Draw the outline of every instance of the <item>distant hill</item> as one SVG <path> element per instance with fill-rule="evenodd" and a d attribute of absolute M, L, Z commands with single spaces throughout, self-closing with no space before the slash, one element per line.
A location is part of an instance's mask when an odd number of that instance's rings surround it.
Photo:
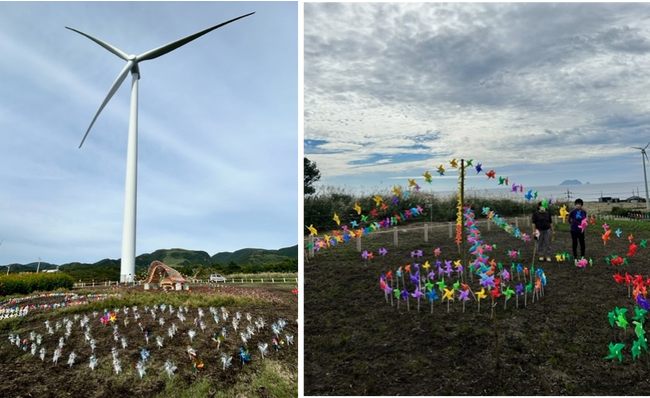
<path fill-rule="evenodd" d="M 231 261 L 234 261 L 239 264 L 262 265 L 268 263 L 280 262 L 287 258 L 298 258 L 298 248 L 296 244 L 295 246 L 284 248 L 277 250 L 253 249 L 249 248 L 240 250 L 233 252 L 221 252 L 216 254 L 211 257 L 211 261 L 220 263 L 226 265 Z"/>
<path fill-rule="evenodd" d="M 160 261 L 170 266 L 175 267 L 193 264 L 199 264 L 208 266 L 215 262 L 227 265 L 231 260 L 240 265 L 259 265 L 280 262 L 286 259 L 298 259 L 298 245 L 295 246 L 273 250 L 247 248 L 239 250 L 233 253 L 229 252 L 223 252 L 210 256 L 206 251 L 196 251 L 177 248 L 156 250 L 152 253 L 145 253 L 136 257 L 136 269 L 146 268 L 154 261 Z M 120 268 L 120 259 L 104 259 L 92 264 L 75 262 L 63 264 L 59 266 L 71 269 L 90 266 Z M 36 271 L 38 262 L 27 264 L 11 264 L 11 272 L 30 271 Z M 44 262 L 40 263 L 40 270 L 55 269 L 58 265 Z"/>
<path fill-rule="evenodd" d="M 578 180 L 565 180 L 559 185 L 582 185 L 582 182 Z"/>

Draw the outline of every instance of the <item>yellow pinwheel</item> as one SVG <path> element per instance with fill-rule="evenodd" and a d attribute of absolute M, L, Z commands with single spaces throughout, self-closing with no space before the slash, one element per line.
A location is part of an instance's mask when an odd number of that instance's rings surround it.
<path fill-rule="evenodd" d="M 310 232 L 310 235 L 314 236 L 317 235 L 317 229 L 313 227 L 313 223 L 312 225 L 311 223 L 309 227 L 307 227 Z"/>
<path fill-rule="evenodd" d="M 430 268 L 430 264 L 429 261 L 426 261 L 424 265 L 423 266 L 424 269 L 427 270 Z"/>
<path fill-rule="evenodd" d="M 569 213 L 566 208 L 566 205 L 563 205 L 560 209 L 560 219 L 561 217 L 564 221 L 565 220 Z"/>
<path fill-rule="evenodd" d="M 443 300 L 448 299 L 446 300 L 454 301 L 454 299 L 453 295 L 455 290 L 454 288 L 450 289 L 446 289 L 445 287 L 444 291 Z"/>
<path fill-rule="evenodd" d="M 337 214 L 335 212 L 333 219 L 337 224 L 338 225 L 340 226 L 340 220 Z"/>
<path fill-rule="evenodd" d="M 378 207 L 383 201 L 383 198 L 377 195 L 376 194 L 373 198 L 373 199 L 375 202 Z"/>
<path fill-rule="evenodd" d="M 399 186 L 394 186 L 393 191 L 397 197 L 401 196 L 401 190 Z M 410 179 L 409 182 L 411 181 Z"/>
<path fill-rule="evenodd" d="M 414 179 L 408 179 L 409 183 L 409 187 L 414 187 L 418 185 L 415 181 Z"/>
<path fill-rule="evenodd" d="M 476 299 L 479 301 L 483 299 L 487 298 L 487 294 L 485 292 L 485 288 L 482 288 L 481 291 L 477 292 L 476 295 Z"/>
<path fill-rule="evenodd" d="M 358 215 L 360 215 L 362 210 L 360 206 L 359 207 L 358 203 L 355 203 L 355 205 L 353 209 L 357 212 Z"/>
<path fill-rule="evenodd" d="M 426 181 L 430 183 L 431 183 L 432 179 L 432 175 L 430 174 L 428 170 L 423 174 L 423 175 Z"/>
<path fill-rule="evenodd" d="M 458 168 L 458 164 L 455 158 L 450 161 L 450 164 L 453 169 L 454 168 Z"/>

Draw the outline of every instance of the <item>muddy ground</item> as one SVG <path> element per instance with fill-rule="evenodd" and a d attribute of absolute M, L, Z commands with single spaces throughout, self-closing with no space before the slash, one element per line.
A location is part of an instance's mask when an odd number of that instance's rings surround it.
<path fill-rule="evenodd" d="M 158 307 L 155 321 L 151 313 L 153 306 L 146 312 L 143 305 L 138 307 L 139 319 L 135 319 L 132 308 L 125 314 L 122 307 L 116 311 L 116 322 L 105 325 L 100 321 L 103 311 L 96 315 L 80 309 L 76 321 L 73 314 L 57 315 L 57 309 L 33 310 L 16 326 L 3 331 L 0 339 L 1 397 L 154 397 L 163 393 L 169 394 L 169 380 L 173 380 L 172 387 L 180 391 L 196 382 L 208 382 L 215 387 L 202 396 L 210 396 L 233 388 L 241 379 L 241 373 L 255 374 L 263 361 L 257 345 L 261 342 L 268 343 L 267 361 L 274 361 L 297 378 L 298 368 L 298 356 L 297 295 L 289 289 L 197 287 L 181 294 L 207 296 L 224 293 L 253 296 L 269 302 L 265 305 L 245 308 L 226 306 L 229 316 L 227 322 L 219 307 L 220 323 L 216 324 L 208 306 L 204 307 L 205 333 L 195 321 L 198 317 L 198 308 L 188 308 L 184 322 L 178 318 L 178 308 L 173 313 Z M 260 318 L 265 321 L 265 326 L 259 330 L 255 325 L 255 332 L 247 342 L 252 357 L 250 364 L 242 364 L 238 353 L 242 343 L 240 332 Z M 90 335 L 97 341 L 94 354 L 98 361 L 95 371 L 89 368 L 91 349 L 80 323 L 85 314 L 90 320 Z M 283 345 L 276 352 L 272 344 L 274 334 L 270 325 L 281 318 L 288 322 L 280 334 Z M 143 347 L 149 351 L 150 357 L 146 362 L 146 373 L 141 379 L 136 369 Z M 204 366 L 195 372 L 186 348 L 191 344 Z M 225 325 L 230 333 L 219 348 L 210 338 Z M 20 331 L 20 340 L 28 339 L 26 351 L 9 342 L 8 334 Z M 31 354 L 31 332 L 42 335 L 42 341 L 35 355 Z M 60 296 L 23 301 L 21 305 L 63 301 Z M 122 371 L 117 375 L 112 365 L 112 347 L 117 348 Z M 98 293 L 114 294 L 140 288 L 113 288 L 92 290 Z M 65 342 L 58 363 L 53 363 L 53 354 L 62 336 Z M 233 356 L 232 366 L 224 371 L 221 362 L 221 353 Z M 166 360 L 172 360 L 177 368 L 170 379 L 164 370 Z M 73 321 L 72 333 L 65 339 L 65 318 Z M 274 396 L 262 387 L 254 392 L 261 397 Z M 235 332 L 232 322 L 238 311 L 242 317 Z M 168 330 L 174 322 L 178 329 L 173 338 L 169 337 Z M 45 360 L 39 359 L 40 346 L 46 349 Z M 294 345 L 288 345 L 286 339 L 287 334 L 294 336 Z M 49 334 L 45 326 L 48 319 L 55 333 Z M 163 348 L 157 346 L 156 336 L 163 336 Z M 67 364 L 72 351 L 77 357 L 72 365 Z M 191 328 L 197 332 L 192 342 L 188 333 Z M 113 325 L 118 325 L 118 341 L 115 338 Z M 127 348 L 122 348 L 121 337 L 126 337 Z M 149 343 L 145 339 L 145 330 L 150 332 Z M 158 322 L 161 316 L 166 319 L 163 326 Z M 251 323 L 245 317 L 251 315 Z"/>
<path fill-rule="evenodd" d="M 364 260 L 355 243 L 342 244 L 318 251 L 305 267 L 305 329 L 305 380 L 304 395 L 647 395 L 650 388 L 650 357 L 646 351 L 634 361 L 631 352 L 635 336 L 631 318 L 634 313 L 635 299 L 628 296 L 628 287 L 614 282 L 614 273 L 642 274 L 646 278 L 650 273 L 650 248 L 639 247 L 636 255 L 627 259 L 628 264 L 617 267 L 607 264 L 605 258 L 614 254 L 625 256 L 629 248 L 628 234 L 614 235 L 604 246 L 599 224 L 587 229 L 587 258 L 593 259 L 593 266 L 578 269 L 572 261 L 541 263 L 535 259 L 535 266 L 543 268 L 547 281 L 543 298 L 533 303 L 530 294 L 524 307 L 521 297 L 517 308 L 514 295 L 504 310 L 504 297 L 497 298 L 496 319 L 492 319 L 489 299 L 483 300 L 480 312 L 475 300 L 467 301 L 464 313 L 462 303 L 452 301 L 447 311 L 447 301 L 435 300 L 432 314 L 430 305 L 422 300 L 419 313 L 415 299 L 409 298 L 410 311 L 402 300 L 398 309 L 395 301 L 387 303 L 379 283 L 380 275 L 408 264 L 435 262 L 434 249 L 441 248 L 440 260 L 460 259 L 459 251 L 446 224 L 434 227 L 424 243 L 422 224 L 412 224 L 399 232 L 399 247 L 393 246 L 393 233 L 363 236 L 363 249 L 374 253 L 372 260 Z M 511 267 L 510 250 L 518 250 L 521 254 L 515 261 L 529 267 L 533 264 L 534 244 L 523 242 L 493 225 L 488 232 L 484 216 L 479 226 L 485 243 L 496 246 L 490 257 Z M 628 309 L 629 328 L 610 327 L 607 314 L 617 307 Z M 571 253 L 571 238 L 568 231 L 559 231 L 554 242 L 554 253 Z M 606 359 L 610 342 L 625 344 L 622 361 Z M 423 250 L 423 258 L 411 258 L 411 252 Z M 481 288 L 475 278 L 470 285 L 474 292 Z M 639 236 L 633 240 L 638 244 L 649 236 Z M 383 257 L 378 250 L 383 247 L 388 251 Z M 520 226 L 525 232 L 530 233 L 530 226 Z M 449 279 L 446 285 L 451 286 L 455 279 Z"/>

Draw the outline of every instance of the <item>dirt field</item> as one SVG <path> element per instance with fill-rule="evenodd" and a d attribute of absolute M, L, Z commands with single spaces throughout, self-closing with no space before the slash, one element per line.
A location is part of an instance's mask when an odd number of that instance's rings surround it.
<path fill-rule="evenodd" d="M 133 308 L 107 308 L 108 313 L 115 312 L 116 322 L 101 323 L 104 310 L 96 314 L 80 309 L 74 314 L 57 315 L 57 309 L 31 311 L 28 316 L 7 329 L 3 329 L 0 341 L 0 361 L 3 381 L 0 385 L 0 397 L 129 397 L 182 396 L 218 396 L 227 391 L 240 391 L 236 385 L 243 382 L 254 384 L 259 375 L 287 373 L 297 387 L 298 329 L 296 322 L 297 314 L 297 296 L 289 289 L 241 288 L 227 288 L 228 294 L 253 296 L 269 303 L 255 307 L 240 308 L 225 305 L 229 318 L 225 318 L 222 308 L 216 308 L 219 318 L 218 325 L 207 305 L 201 318 L 197 307 L 183 311 L 184 321 L 178 316 L 179 310 L 153 304 L 147 309 L 139 305 L 137 320 Z M 242 365 L 238 352 L 242 344 L 240 333 L 246 331 L 250 324 L 255 332 L 247 339 L 252 361 Z M 221 294 L 225 290 L 206 287 L 200 287 L 180 294 L 208 297 Z M 279 350 L 274 350 L 272 324 L 281 319 L 287 321 L 279 335 L 282 342 Z M 247 395 L 263 397 L 282 396 L 262 385 L 248 389 Z M 96 342 L 94 352 L 97 362 L 95 369 L 90 369 L 91 346 L 85 335 L 85 329 Z M 146 361 L 145 374 L 140 378 L 136 366 L 142 359 L 142 349 L 146 349 L 150 356 Z M 219 347 L 210 339 L 225 326 L 229 332 Z M 187 350 L 188 345 L 196 350 L 196 358 L 204 364 L 195 371 Z M 59 296 L 22 302 L 29 305 L 63 301 Z M 116 349 L 122 370 L 117 375 L 113 362 L 112 348 Z M 232 365 L 224 371 L 221 360 L 222 352 L 232 357 Z M 171 360 L 177 368 L 171 377 L 164 371 L 166 360 Z M 258 346 L 260 342 L 269 344 L 266 359 L 262 359 Z M 59 342 L 63 342 L 60 358 L 54 363 L 53 356 Z M 18 346 L 9 342 L 9 334 L 16 334 L 20 336 Z M 31 347 L 40 333 L 42 340 L 37 346 L 35 356 L 31 352 Z M 96 290 L 113 294 L 123 292 L 128 288 Z M 70 336 L 65 338 L 66 320 L 72 323 Z M 236 331 L 233 322 L 238 311 L 242 315 Z M 169 330 L 173 323 L 178 328 L 173 337 L 169 337 Z M 45 348 L 45 360 L 39 359 L 40 347 Z M 261 329 L 254 323 L 261 318 L 266 323 Z M 72 351 L 76 356 L 73 365 L 68 362 Z M 87 327 L 80 326 L 85 315 L 88 319 Z M 163 347 L 157 345 L 157 337 L 163 337 Z M 292 346 L 287 340 L 288 334 L 295 338 Z M 191 341 L 189 333 L 193 329 L 197 334 Z M 52 329 L 51 334 L 45 326 L 47 319 Z M 127 348 L 122 347 L 122 338 L 126 338 Z M 26 348 L 22 349 L 23 339 L 27 339 Z M 202 329 L 200 321 L 204 321 L 206 329 Z M 145 337 L 149 333 L 149 342 Z"/>
<path fill-rule="evenodd" d="M 649 276 L 650 249 L 642 247 L 621 266 L 608 265 L 605 259 L 613 254 L 625 257 L 630 244 L 624 231 L 620 238 L 615 235 L 604 246 L 601 225 L 589 226 L 587 232 L 587 257 L 593 261 L 593 266 L 577 267 L 571 261 L 544 263 L 535 260 L 534 265 L 543 269 L 547 281 L 542 298 L 532 303 L 532 295 L 528 293 L 526 307 L 521 294 L 517 307 L 514 294 L 504 310 L 504 296 L 497 298 L 494 320 L 491 315 L 490 296 L 482 301 L 480 312 L 476 301 L 470 296 L 464 311 L 456 293 L 454 301 L 436 300 L 432 306 L 423 298 L 418 312 L 415 298 L 409 297 L 410 311 L 403 299 L 397 309 L 397 299 L 389 300 L 380 289 L 380 276 L 391 269 L 394 275 L 400 266 L 435 262 L 434 249 L 441 248 L 439 259 L 455 261 L 460 258 L 459 251 L 445 224 L 433 229 L 425 243 L 418 224 L 413 225 L 399 233 L 399 247 L 392 246 L 392 233 L 364 236 L 363 249 L 374 253 L 372 260 L 364 260 L 353 243 L 340 245 L 319 251 L 305 268 L 305 395 L 647 395 L 650 387 L 650 356 L 645 349 L 635 361 L 631 352 L 636 337 L 632 320 L 635 313 L 635 301 L 624 284 L 617 284 L 612 276 L 616 273 Z M 534 242 L 527 243 L 493 226 L 488 233 L 484 217 L 479 216 L 483 242 L 495 247 L 489 255 L 511 272 L 513 261 L 529 267 L 533 264 Z M 629 328 L 611 327 L 607 315 L 617 308 L 626 308 Z M 557 232 L 553 253 L 571 253 L 570 232 Z M 622 362 L 607 359 L 610 343 L 625 343 Z M 474 293 L 482 289 L 477 278 L 469 284 Z M 520 282 L 514 272 L 509 286 L 513 289 Z M 509 251 L 519 251 L 519 256 L 513 260 L 509 255 Z M 418 250 L 423 250 L 423 258 L 411 257 Z M 449 289 L 456 279 L 450 276 L 446 283 Z M 406 276 L 409 293 L 415 289 Z M 638 245 L 648 235 L 633 239 Z M 594 213 L 594 206 L 590 203 L 584 207 Z M 379 248 L 387 248 L 387 254 L 379 255 Z M 529 234 L 530 227 L 521 227 Z"/>

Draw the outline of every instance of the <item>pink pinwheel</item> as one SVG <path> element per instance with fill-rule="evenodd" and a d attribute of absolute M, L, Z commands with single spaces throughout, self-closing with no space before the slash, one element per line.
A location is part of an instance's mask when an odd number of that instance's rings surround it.
<path fill-rule="evenodd" d="M 583 219 L 579 227 L 580 228 L 583 233 L 587 227 L 588 223 L 587 219 Z"/>
<path fill-rule="evenodd" d="M 588 260 L 583 258 L 584 259 L 577 260 L 576 263 L 577 266 L 585 269 L 588 264 Z"/>
<path fill-rule="evenodd" d="M 604 231 L 607 231 L 609 229 L 609 225 L 607 223 L 603 223 L 605 224 L 602 224 L 602 229 L 603 227 Z"/>
<path fill-rule="evenodd" d="M 437 258 L 441 253 L 441 250 L 439 247 L 434 250 L 434 254 Z"/>
<path fill-rule="evenodd" d="M 505 268 L 502 273 L 502 275 L 505 281 L 508 282 L 510 279 L 510 274 Z"/>

